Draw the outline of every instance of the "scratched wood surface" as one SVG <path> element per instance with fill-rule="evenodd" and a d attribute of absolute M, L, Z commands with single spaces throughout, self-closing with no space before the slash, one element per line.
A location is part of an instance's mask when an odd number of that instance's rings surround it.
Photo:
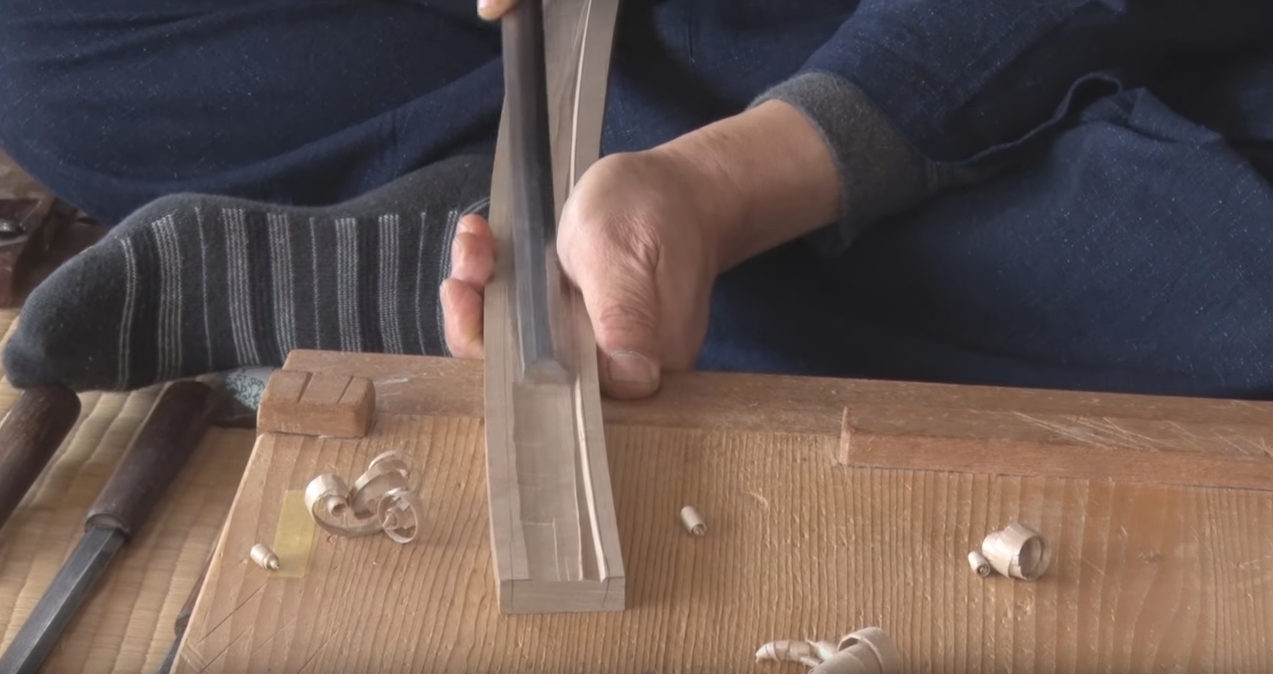
<path fill-rule="evenodd" d="M 850 406 L 845 410 L 839 459 L 852 466 L 992 473 L 1002 475 L 1039 476 L 1103 479 L 1145 484 L 1268 489 L 1273 487 L 1273 426 L 1252 424 L 1179 421 L 1169 418 L 1124 418 L 1113 414 L 1029 413 L 1013 410 L 927 410 L 917 414 L 914 408 L 867 404 Z"/>
<path fill-rule="evenodd" d="M 629 611 L 615 614 L 500 616 L 490 572 L 481 421 L 480 364 L 405 357 L 347 355 L 295 353 L 287 366 L 339 373 L 355 368 L 376 383 L 379 414 L 371 436 L 360 440 L 264 435 L 254 453 L 181 654 L 180 671 L 662 672 L 794 671 L 795 665 L 756 664 L 752 655 L 762 642 L 777 638 L 830 637 L 867 625 L 881 625 L 895 638 L 909 672 L 1264 672 L 1273 668 L 1268 639 L 1273 595 L 1273 491 L 1126 484 L 1115 481 L 851 467 L 838 462 L 843 408 L 872 401 L 912 407 L 917 419 L 938 410 L 1157 418 L 1168 412 L 1201 434 L 1223 436 L 1227 424 L 1257 426 L 1272 417 L 1264 404 L 862 382 L 696 374 L 673 377 L 655 401 L 606 404 L 607 435 L 620 532 L 628 572 Z M 286 497 L 322 471 L 356 475 L 373 455 L 390 447 L 408 453 L 417 469 L 427 526 L 417 542 L 401 547 L 382 537 L 351 539 L 316 535 L 292 571 L 267 572 L 245 561 L 252 543 L 274 539 Z M 1019 519 L 1042 531 L 1055 547 L 1051 571 L 1036 583 L 976 577 L 964 559 L 985 534 Z M 709 524 L 706 538 L 688 536 L 676 516 L 686 503 L 697 507 Z"/>

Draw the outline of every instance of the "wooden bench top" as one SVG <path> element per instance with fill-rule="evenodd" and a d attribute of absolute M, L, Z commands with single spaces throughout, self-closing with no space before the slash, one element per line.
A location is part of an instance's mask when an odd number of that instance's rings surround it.
<path fill-rule="evenodd" d="M 444 359 L 296 352 L 286 369 L 368 377 L 376 384 L 377 415 L 370 435 L 362 440 L 266 433 L 255 447 L 180 655 L 179 672 L 285 671 L 596 672 L 792 671 L 797 665 L 756 664 L 755 650 L 769 639 L 833 638 L 871 624 L 887 629 L 902 654 L 906 671 L 1265 671 L 1272 657 L 1266 641 L 1273 594 L 1273 492 L 1254 487 L 1189 486 L 1187 477 L 1154 484 L 1155 457 L 1192 453 L 1222 462 L 1209 482 L 1249 483 L 1242 466 L 1263 471 L 1273 459 L 1257 450 L 1273 439 L 1269 404 L 701 373 L 673 377 L 654 401 L 606 404 L 607 440 L 628 584 L 628 609 L 622 613 L 507 616 L 498 614 L 489 549 L 481 419 L 481 365 Z M 418 540 L 402 546 L 383 536 L 348 538 L 327 534 L 307 519 L 301 494 L 311 477 L 330 471 L 353 479 L 373 456 L 391 448 L 409 456 L 419 482 L 425 522 Z M 1051 569 L 1035 583 L 973 574 L 966 557 L 987 533 L 1018 520 L 1044 533 L 1053 548 Z M 912 444 L 933 452 L 984 435 L 993 439 L 983 465 L 935 469 L 843 464 L 844 428 L 893 443 L 900 461 Z M 1013 451 L 1080 452 L 1079 477 L 1067 477 L 1065 461 L 1037 467 L 1013 465 Z M 1143 464 L 1148 479 L 1101 479 L 1090 474 L 1104 453 Z M 248 562 L 248 550 L 257 542 L 274 543 L 283 567 L 271 573 Z M 694 505 L 709 525 L 706 537 L 689 536 L 677 519 L 684 505 Z"/>

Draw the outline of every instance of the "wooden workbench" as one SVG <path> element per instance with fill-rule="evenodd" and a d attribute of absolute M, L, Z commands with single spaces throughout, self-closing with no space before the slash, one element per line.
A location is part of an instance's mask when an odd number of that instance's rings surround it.
<path fill-rule="evenodd" d="M 629 590 L 628 611 L 613 614 L 499 616 L 491 567 L 483 461 L 480 364 L 438 359 L 296 352 L 287 368 L 371 377 L 378 395 L 378 418 L 370 436 L 359 440 L 266 434 L 258 440 L 180 654 L 179 672 L 390 672 L 631 672 L 800 671 L 797 665 L 755 664 L 754 649 L 772 638 L 830 638 L 872 624 L 888 630 L 902 652 L 906 671 L 1258 672 L 1273 668 L 1268 635 L 1273 607 L 1273 492 L 1029 475 L 1034 468 L 1011 465 L 1013 447 L 1100 450 L 1141 460 L 1152 477 L 1155 453 L 1176 452 L 1232 458 L 1256 470 L 1267 470 L 1273 406 L 1264 404 L 795 378 L 693 374 L 670 378 L 656 400 L 606 405 L 607 440 Z M 404 547 L 379 536 L 349 540 L 308 527 L 297 496 L 313 476 L 331 470 L 350 479 L 385 448 L 403 451 L 416 465 L 426 516 L 420 539 Z M 839 463 L 845 411 L 865 406 L 907 411 L 908 434 L 972 419 L 998 419 L 984 473 L 855 467 Z M 1043 532 L 1054 546 L 1052 569 L 1037 582 L 977 577 L 965 559 L 986 533 L 1018 519 Z M 281 570 L 270 572 L 249 563 L 246 552 L 257 541 L 280 545 Z M 688 503 L 705 515 L 710 532 L 703 538 L 686 535 L 676 515 Z"/>

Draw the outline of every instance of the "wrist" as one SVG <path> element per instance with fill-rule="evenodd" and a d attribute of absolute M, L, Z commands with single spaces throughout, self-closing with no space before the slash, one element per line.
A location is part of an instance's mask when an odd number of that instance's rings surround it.
<path fill-rule="evenodd" d="M 819 130 L 798 110 L 785 102 L 773 100 L 685 135 L 651 150 L 678 164 L 701 210 L 698 216 L 723 271 L 754 256 L 836 221 L 840 214 L 839 178 L 834 160 Z"/>

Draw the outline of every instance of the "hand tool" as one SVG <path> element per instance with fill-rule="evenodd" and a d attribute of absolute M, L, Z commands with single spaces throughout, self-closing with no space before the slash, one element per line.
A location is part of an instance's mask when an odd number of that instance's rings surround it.
<path fill-rule="evenodd" d="M 30 281 L 31 272 L 49 251 L 56 238 L 76 221 L 78 211 L 66 203 L 48 195 L 37 198 L 0 199 L 0 307 L 13 307 L 20 304 L 24 288 Z"/>
<path fill-rule="evenodd" d="M 174 666 L 177 653 L 200 593 L 215 551 L 215 546 L 213 552 L 211 553 L 174 622 L 174 631 L 175 637 L 165 658 L 156 674 L 169 674 Z"/>
<path fill-rule="evenodd" d="M 25 389 L 0 425 L 0 530 L 22 500 L 28 490 L 60 447 L 66 436 L 77 421 L 81 411 L 81 403 L 77 393 L 59 385 Z"/>
<path fill-rule="evenodd" d="M 142 425 L 131 446 L 92 506 L 85 523 L 85 533 L 0 660 L 0 674 L 37 674 L 70 620 L 95 587 L 96 582 L 121 548 L 140 530 L 151 511 L 192 453 L 216 409 L 219 400 L 212 388 L 196 381 L 180 381 L 168 385 Z"/>
<path fill-rule="evenodd" d="M 563 331 L 556 328 L 554 317 L 560 313 L 561 276 L 555 257 L 555 213 L 547 96 L 547 79 L 542 0 L 522 0 L 501 20 L 510 164 L 510 212 L 512 232 L 515 313 L 524 379 L 565 383 L 568 374 L 560 356 L 564 351 L 558 343 Z"/>

